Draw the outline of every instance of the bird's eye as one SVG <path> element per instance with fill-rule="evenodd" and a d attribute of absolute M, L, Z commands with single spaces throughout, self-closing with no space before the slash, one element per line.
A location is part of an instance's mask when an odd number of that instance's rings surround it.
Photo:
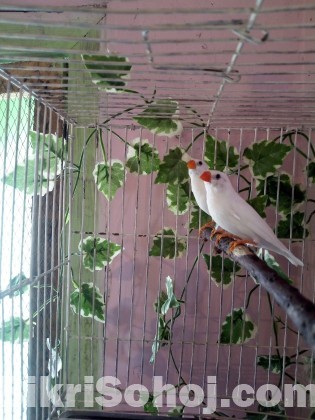
<path fill-rule="evenodd" d="M 216 174 L 215 178 L 218 179 L 222 178 L 221 177 L 220 174 Z"/>
<path fill-rule="evenodd" d="M 199 161 L 198 164 L 199 165 L 201 166 L 202 165 L 202 161 Z"/>

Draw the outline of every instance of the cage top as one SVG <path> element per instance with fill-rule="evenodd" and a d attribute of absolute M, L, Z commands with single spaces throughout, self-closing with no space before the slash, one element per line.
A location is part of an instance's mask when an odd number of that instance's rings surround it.
<path fill-rule="evenodd" d="M 135 0 L 88 1 L 84 0 L 55 1 L 52 6 L 39 0 L 16 2 L 0 6 L 0 34 L 1 68 L 15 80 L 24 84 L 43 100 L 67 118 L 81 125 L 100 124 L 110 119 L 120 125 L 138 124 L 140 118 L 149 124 L 152 118 L 171 118 L 181 120 L 184 126 L 241 127 L 250 126 L 300 128 L 314 125 L 315 73 L 315 4 L 313 0 L 288 1 L 284 0 L 239 0 L 232 3 L 228 0 L 201 0 L 197 2 L 169 0 L 154 2 Z"/>

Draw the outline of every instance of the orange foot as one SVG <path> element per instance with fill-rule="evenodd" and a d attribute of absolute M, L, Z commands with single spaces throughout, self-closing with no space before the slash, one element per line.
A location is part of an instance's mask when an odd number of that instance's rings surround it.
<path fill-rule="evenodd" d="M 227 252 L 232 253 L 237 246 L 244 245 L 250 245 L 257 246 L 257 245 L 254 241 L 247 239 L 241 240 L 243 239 L 237 239 L 239 240 L 234 240 L 230 245 Z"/>
<path fill-rule="evenodd" d="M 219 233 L 216 239 L 215 245 L 217 246 L 219 242 L 222 238 L 228 238 L 233 239 L 234 242 L 232 244 L 241 238 L 236 237 L 238 236 L 233 235 L 226 231 L 219 229 L 214 232 L 213 231 L 213 235 Z"/>
<path fill-rule="evenodd" d="M 208 222 L 202 226 L 199 230 L 199 236 L 201 236 L 201 235 L 205 229 L 209 228 L 213 229 L 215 225 L 216 224 L 212 221 L 210 221 Z"/>

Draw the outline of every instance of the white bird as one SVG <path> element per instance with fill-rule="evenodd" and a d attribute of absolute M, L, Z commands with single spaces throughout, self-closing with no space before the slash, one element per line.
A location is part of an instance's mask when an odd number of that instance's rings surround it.
<path fill-rule="evenodd" d="M 228 177 L 225 173 L 214 170 L 206 171 L 201 174 L 200 179 L 204 181 L 207 195 L 207 206 L 210 215 L 219 226 L 231 234 L 241 239 L 241 241 L 235 241 L 238 243 L 248 243 L 260 248 L 264 248 L 279 254 L 287 258 L 292 264 L 296 265 L 303 266 L 303 262 L 293 255 L 276 236 L 271 228 L 249 204 L 242 198 L 238 194 L 234 189 Z"/>
<path fill-rule="evenodd" d="M 205 213 L 210 214 L 207 203 L 207 198 L 206 189 L 204 181 L 200 179 L 200 175 L 205 171 L 209 171 L 209 167 L 204 162 L 200 160 L 196 160 L 192 159 L 187 162 L 188 172 L 190 177 L 191 183 L 191 189 L 194 196 L 198 205 Z"/>

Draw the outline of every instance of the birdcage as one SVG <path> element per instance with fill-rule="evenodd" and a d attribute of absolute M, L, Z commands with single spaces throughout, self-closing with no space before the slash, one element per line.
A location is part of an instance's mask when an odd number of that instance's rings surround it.
<path fill-rule="evenodd" d="M 109 418 L 153 418 L 159 416 L 198 418 L 296 419 L 311 418 L 315 402 L 313 353 L 314 335 L 314 281 L 315 147 L 314 142 L 315 90 L 315 3 L 310 0 L 165 1 L 117 0 L 100 1 L 80 0 L 45 2 L 16 0 L 0 5 L 0 128 L 1 132 L 0 291 L 0 387 L 2 419 Z M 229 239 L 219 238 L 211 226 L 199 231 L 211 218 L 198 207 L 190 185 L 187 163 L 191 158 L 205 161 L 209 168 L 227 173 L 239 194 L 250 203 L 292 253 L 305 264 L 297 267 L 279 254 L 243 247 L 230 248 Z"/>

